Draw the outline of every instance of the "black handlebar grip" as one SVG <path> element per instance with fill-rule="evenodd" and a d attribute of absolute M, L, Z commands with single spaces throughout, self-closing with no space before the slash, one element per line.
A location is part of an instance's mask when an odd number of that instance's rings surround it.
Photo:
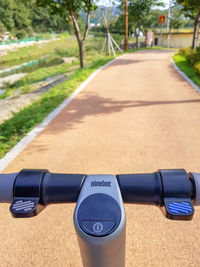
<path fill-rule="evenodd" d="M 117 175 L 118 181 L 121 191 L 124 203 L 128 203 L 149 204 L 153 204 L 160 205 L 162 202 L 162 185 L 161 178 L 159 172 L 154 172 L 156 173 L 144 174 L 133 174 Z"/>
<path fill-rule="evenodd" d="M 13 188 L 15 180 L 16 177 L 18 173 L 13 173 L 9 174 L 0 174 L 0 202 L 3 203 L 11 203 L 13 199 Z"/>
<path fill-rule="evenodd" d="M 87 175 L 81 174 L 57 174 L 48 172 L 44 174 L 44 175 L 41 186 L 41 201 L 44 205 L 56 203 L 73 203 L 77 201 L 81 187 L 86 176 Z"/>

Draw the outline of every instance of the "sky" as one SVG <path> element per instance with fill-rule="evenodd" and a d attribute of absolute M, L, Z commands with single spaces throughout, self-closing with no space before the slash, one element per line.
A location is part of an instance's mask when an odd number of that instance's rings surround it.
<path fill-rule="evenodd" d="M 167 8 L 169 5 L 169 0 L 162 0 L 166 5 Z"/>
<path fill-rule="evenodd" d="M 98 3 L 100 5 L 108 5 L 109 7 L 111 0 L 100 0 L 99 0 Z M 165 9 L 166 8 L 169 6 L 169 0 L 162 0 L 166 5 Z M 119 2 L 119 0 L 112 0 L 114 2 Z M 163 9 L 162 7 L 161 9 Z"/>

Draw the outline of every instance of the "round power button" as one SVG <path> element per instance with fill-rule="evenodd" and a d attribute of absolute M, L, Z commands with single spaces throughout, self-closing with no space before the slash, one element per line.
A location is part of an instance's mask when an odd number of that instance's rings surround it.
<path fill-rule="evenodd" d="M 93 228 L 94 232 L 97 233 L 101 233 L 103 230 L 103 224 L 99 222 L 95 222 L 97 223 L 94 223 Z"/>

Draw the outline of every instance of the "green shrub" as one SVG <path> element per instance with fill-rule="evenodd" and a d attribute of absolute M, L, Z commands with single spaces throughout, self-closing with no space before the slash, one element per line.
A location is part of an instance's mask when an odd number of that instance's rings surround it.
<path fill-rule="evenodd" d="M 179 50 L 179 54 L 185 56 L 189 64 L 193 66 L 198 62 L 200 62 L 200 47 L 197 48 L 196 51 L 189 47 L 187 48 L 183 48 Z"/>
<path fill-rule="evenodd" d="M 193 53 L 193 54 L 186 56 L 186 58 L 189 64 L 193 66 L 194 66 L 196 62 L 200 61 L 200 54 L 196 53 Z"/>
<path fill-rule="evenodd" d="M 196 52 L 199 53 L 200 53 L 200 46 L 196 48 Z"/>
<path fill-rule="evenodd" d="M 194 66 L 194 69 L 197 74 L 200 75 L 200 61 L 198 62 L 196 62 Z"/>
<path fill-rule="evenodd" d="M 25 30 L 20 30 L 16 33 L 16 37 L 19 39 L 22 39 L 26 37 L 27 34 Z"/>
<path fill-rule="evenodd" d="M 190 47 L 186 47 L 188 48 L 182 48 L 179 50 L 179 54 L 185 56 L 186 57 L 194 53 L 195 51 Z"/>

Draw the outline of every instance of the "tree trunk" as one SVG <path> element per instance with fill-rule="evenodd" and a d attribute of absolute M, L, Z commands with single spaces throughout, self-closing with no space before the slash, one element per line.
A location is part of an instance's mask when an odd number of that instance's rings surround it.
<path fill-rule="evenodd" d="M 136 36 L 136 48 L 139 48 L 139 37 L 137 33 Z"/>
<path fill-rule="evenodd" d="M 140 48 L 139 38 L 139 34 L 137 30 L 136 32 L 136 48 Z"/>
<path fill-rule="evenodd" d="M 69 13 L 74 26 L 75 33 L 78 43 L 79 47 L 79 51 L 80 67 L 83 68 L 84 68 L 84 42 L 87 36 L 89 28 L 90 18 L 91 14 L 92 0 L 88 1 L 87 19 L 86 21 L 84 34 L 82 35 L 79 27 L 77 14 L 75 13 L 71 10 L 69 10 Z"/>
<path fill-rule="evenodd" d="M 128 44 L 128 0 L 125 0 L 125 32 L 124 47 L 124 51 L 128 50 L 129 45 Z"/>
<path fill-rule="evenodd" d="M 79 51 L 80 65 L 81 68 L 84 68 L 84 42 L 85 41 L 81 40 L 79 42 L 78 40 L 79 46 Z"/>
<path fill-rule="evenodd" d="M 84 41 L 81 37 L 81 35 L 79 27 L 77 20 L 77 18 L 73 15 L 71 15 L 71 18 L 73 22 L 75 33 L 75 35 L 77 39 L 79 47 L 79 51 L 80 67 L 83 68 L 84 68 Z M 86 38 L 86 34 L 85 32 L 85 36 Z"/>
<path fill-rule="evenodd" d="M 195 20 L 194 25 L 194 29 L 193 40 L 192 47 L 195 51 L 196 49 L 198 42 L 199 26 L 200 22 L 200 12 L 199 12 L 196 17 Z"/>
<path fill-rule="evenodd" d="M 88 33 L 90 20 L 90 10 L 88 10 L 86 23 L 85 30 L 83 38 L 83 40 L 84 42 L 86 38 Z"/>
<path fill-rule="evenodd" d="M 136 48 L 140 48 L 139 34 L 140 29 L 138 26 L 135 31 L 136 39 Z"/>

